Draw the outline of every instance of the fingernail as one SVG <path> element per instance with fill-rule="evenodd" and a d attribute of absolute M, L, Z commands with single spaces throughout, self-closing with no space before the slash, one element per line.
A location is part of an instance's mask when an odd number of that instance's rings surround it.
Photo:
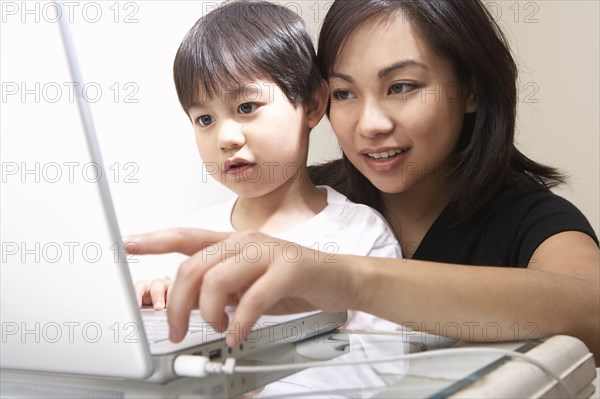
<path fill-rule="evenodd" d="M 226 337 L 226 343 L 228 347 L 232 347 L 236 346 L 236 340 L 234 335 L 232 334 L 228 334 Z"/>
<path fill-rule="evenodd" d="M 154 309 L 156 310 L 160 310 L 164 308 L 164 303 L 160 301 L 159 301 L 154 304 Z"/>
<path fill-rule="evenodd" d="M 235 332 L 231 332 L 226 335 L 226 342 L 227 346 L 231 347 L 235 347 L 239 345 L 242 341 L 240 336 Z"/>
<path fill-rule="evenodd" d="M 124 240 L 123 243 L 123 249 L 128 253 L 132 254 L 136 254 L 137 253 L 139 249 L 139 245 L 138 243 L 134 241 Z"/>

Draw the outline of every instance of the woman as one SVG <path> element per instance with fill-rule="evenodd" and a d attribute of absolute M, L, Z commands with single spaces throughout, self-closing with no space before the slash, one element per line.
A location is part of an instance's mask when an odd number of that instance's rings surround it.
<path fill-rule="evenodd" d="M 180 268 L 172 290 L 168 310 L 172 341 L 180 341 L 185 333 L 190 309 L 199 305 L 205 319 L 226 326 L 225 305 L 237 304 L 228 341 L 232 345 L 244 338 L 234 333 L 266 312 L 294 312 L 317 308 L 328 310 L 358 309 L 424 331 L 475 341 L 514 340 L 568 333 L 583 340 L 598 359 L 600 327 L 599 263 L 600 253 L 594 232 L 579 211 L 547 189 L 562 182 L 560 172 L 529 160 L 513 146 L 516 100 L 516 67 L 501 32 L 479 1 L 427 0 L 336 0 L 329 11 L 321 31 L 318 54 L 322 73 L 331 85 L 329 120 L 345 154 L 343 160 L 313 170 L 314 181 L 332 185 L 355 201 L 374 206 L 388 219 L 408 259 L 398 260 L 337 255 L 332 257 L 301 247 L 291 257 L 289 244 L 255 232 L 228 234 L 178 229 L 131 238 L 139 253 L 182 252 L 191 256 Z M 245 256 L 245 247 L 264 250 Z"/>

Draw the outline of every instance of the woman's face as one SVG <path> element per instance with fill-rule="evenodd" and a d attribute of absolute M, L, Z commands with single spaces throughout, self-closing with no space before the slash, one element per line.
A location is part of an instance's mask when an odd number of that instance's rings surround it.
<path fill-rule="evenodd" d="M 331 104 L 330 121 L 344 152 L 351 162 L 383 193 L 401 193 L 409 191 L 426 182 L 444 184 L 444 168 L 458 141 L 465 113 L 475 112 L 474 96 L 457 80 L 450 62 L 438 55 L 417 34 L 406 19 L 399 15 L 386 23 L 378 22 L 369 24 L 353 33 L 336 59 L 330 79 Z"/>

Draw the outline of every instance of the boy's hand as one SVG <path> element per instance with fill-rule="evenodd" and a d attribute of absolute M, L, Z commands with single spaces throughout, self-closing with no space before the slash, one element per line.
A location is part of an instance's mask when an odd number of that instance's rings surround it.
<path fill-rule="evenodd" d="M 169 294 L 169 289 L 172 283 L 171 279 L 165 278 L 157 279 L 152 281 L 142 280 L 135 282 L 135 288 L 137 301 L 140 308 L 147 305 L 152 305 L 155 310 L 160 310 L 166 308 Z"/>

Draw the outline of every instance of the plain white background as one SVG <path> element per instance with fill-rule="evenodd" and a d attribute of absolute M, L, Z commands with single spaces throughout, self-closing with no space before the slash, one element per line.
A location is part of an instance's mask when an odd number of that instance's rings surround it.
<path fill-rule="evenodd" d="M 230 196 L 229 192 L 207 176 L 197 155 L 190 123 L 178 103 L 172 80 L 172 60 L 182 37 L 198 18 L 219 3 L 214 1 L 72 1 L 63 17 L 72 20 L 76 47 L 92 100 L 91 105 L 103 153 L 121 229 L 126 234 L 177 226 L 195 210 Z M 491 11 L 509 38 L 521 69 L 517 143 L 533 159 L 562 168 L 570 175 L 569 185 L 557 191 L 575 203 L 589 219 L 594 229 L 599 232 L 599 35 L 599 3 L 595 1 L 487 1 Z M 3 183 L 17 179 L 30 182 L 36 172 L 45 179 L 43 166 L 58 159 L 52 158 L 55 151 L 71 153 L 73 160 L 79 159 L 83 148 L 62 138 L 65 131 L 81 131 L 59 34 L 55 3 L 31 1 L 1 1 L 0 76 L 2 84 L 0 122 Z M 325 120 L 313 134 L 310 151 L 310 163 L 336 158 L 340 152 Z M 300 12 L 316 35 L 319 25 L 331 1 L 301 0 L 277 2 Z M 143 258 L 133 266 L 136 277 L 151 277 L 161 273 L 164 266 L 175 268 L 170 257 Z M 29 166 L 41 161 L 39 171 L 28 174 L 13 167 Z M 27 211 L 2 204 L 3 215 Z M 63 166 L 63 177 L 69 171 Z"/>

